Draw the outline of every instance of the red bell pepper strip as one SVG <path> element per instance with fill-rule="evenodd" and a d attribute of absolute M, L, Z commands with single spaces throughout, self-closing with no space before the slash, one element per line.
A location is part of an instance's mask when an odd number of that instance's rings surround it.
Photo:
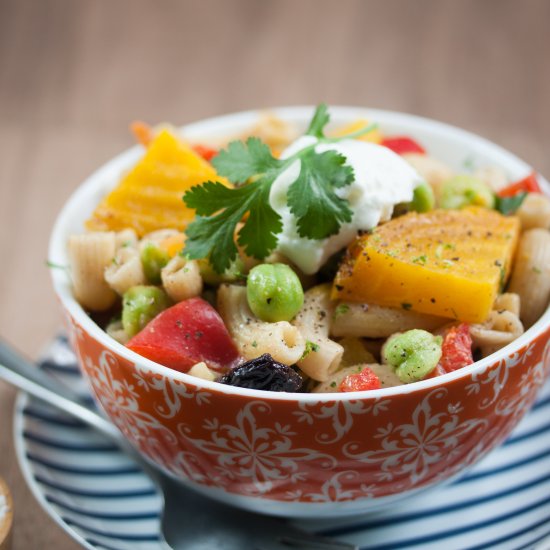
<path fill-rule="evenodd" d="M 533 193 L 543 193 L 539 185 L 537 180 L 537 176 L 536 172 L 533 172 L 526 177 L 516 182 L 510 184 L 499 191 L 498 191 L 497 195 L 502 198 L 511 197 L 516 195 L 522 192 Z"/>
<path fill-rule="evenodd" d="M 473 363 L 472 348 L 472 340 L 468 324 L 463 323 L 457 326 L 454 326 L 447 330 L 444 336 L 442 347 L 442 355 L 437 370 L 439 374 L 448 373 L 466 366 Z"/>
<path fill-rule="evenodd" d="M 360 373 L 347 375 L 342 381 L 338 389 L 339 392 L 349 392 L 370 390 L 379 389 L 382 387 L 379 379 L 373 371 L 369 367 L 365 367 Z"/>
<path fill-rule="evenodd" d="M 381 145 L 387 147 L 396 153 L 400 155 L 408 153 L 413 153 L 426 154 L 425 149 L 413 139 L 405 136 L 400 136 L 398 137 L 385 138 L 381 140 Z"/>
<path fill-rule="evenodd" d="M 196 144 L 192 146 L 193 150 L 203 158 L 209 162 L 214 156 L 218 154 L 218 150 L 204 145 Z"/>
<path fill-rule="evenodd" d="M 237 364 L 240 359 L 238 352 L 219 314 L 209 303 L 200 298 L 192 298 L 183 301 L 161 312 L 127 343 L 128 348 L 149 359 L 180 372 L 186 372 L 196 363 L 205 362 L 210 369 L 222 373 Z"/>

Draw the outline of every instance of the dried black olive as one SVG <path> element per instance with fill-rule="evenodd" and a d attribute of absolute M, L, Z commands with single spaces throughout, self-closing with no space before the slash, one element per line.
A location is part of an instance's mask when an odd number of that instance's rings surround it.
<path fill-rule="evenodd" d="M 274 360 L 270 354 L 263 355 L 239 365 L 217 380 L 218 382 L 233 386 L 270 391 L 287 392 L 296 392 L 300 390 L 303 382 L 302 377 L 290 367 Z"/>

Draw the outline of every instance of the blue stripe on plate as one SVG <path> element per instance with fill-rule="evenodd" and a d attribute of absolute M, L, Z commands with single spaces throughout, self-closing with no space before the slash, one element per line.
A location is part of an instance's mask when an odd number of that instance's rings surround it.
<path fill-rule="evenodd" d="M 540 546 L 535 548 L 539 548 L 539 550 L 547 550 L 550 546 L 550 540 L 546 541 L 544 540 L 550 537 L 550 530 L 548 530 L 542 535 L 538 536 L 534 539 L 528 544 L 520 547 L 516 550 L 532 550 L 536 544 L 543 541 L 547 542 L 544 547 Z M 533 528 L 528 528 L 527 533 Z"/>
<path fill-rule="evenodd" d="M 160 511 L 156 510 L 132 513 L 94 512 L 81 508 L 67 504 L 56 498 L 51 496 L 46 496 L 46 500 L 52 504 L 74 514 L 94 519 L 100 519 L 116 521 L 140 521 L 160 518 Z"/>
<path fill-rule="evenodd" d="M 45 486 L 65 494 L 97 499 L 121 499 L 132 498 L 156 495 L 157 493 L 156 489 L 152 486 L 149 488 L 143 488 L 135 490 L 93 491 L 66 486 L 62 484 L 50 481 L 39 475 L 35 475 L 35 480 Z"/>
<path fill-rule="evenodd" d="M 457 482 L 460 484 L 469 483 L 486 477 L 490 477 L 500 473 L 507 472 L 531 464 L 548 459 L 550 455 L 550 449 L 546 448 L 541 452 L 536 453 L 519 461 L 513 462 L 509 464 L 486 471 L 476 472 L 471 472 Z"/>
<path fill-rule="evenodd" d="M 536 429 L 511 438 L 505 442 L 504 441 L 503 447 L 517 444 L 518 443 L 523 442 L 527 440 L 540 435 L 545 434 L 550 432 L 550 424 L 540 427 Z"/>
<path fill-rule="evenodd" d="M 526 417 L 509 440 L 499 449 L 491 453 L 465 476 L 454 483 L 410 500 L 407 505 L 397 506 L 384 514 L 361 521 L 346 519 L 305 523 L 316 532 L 341 537 L 354 542 L 366 550 L 464 548 L 479 550 L 489 548 L 507 549 L 530 548 L 550 535 L 550 442 L 550 417 L 546 410 L 550 405 L 550 382 L 543 389 L 531 415 Z M 136 532 L 136 522 L 145 521 L 158 525 L 162 500 L 143 473 L 128 464 L 116 447 L 102 441 L 93 431 L 67 417 L 60 416 L 37 402 L 26 399 L 27 406 L 19 406 L 17 413 L 21 429 L 16 435 L 24 452 L 18 453 L 23 467 L 34 480 L 33 489 L 47 501 L 46 507 L 50 514 L 63 520 L 68 531 L 89 549 L 118 550 L 161 550 L 158 531 L 150 532 L 147 523 L 144 536 Z M 75 374 L 70 354 L 59 339 L 52 348 L 53 356 L 48 358 L 46 369 L 73 388 L 85 388 L 81 378 Z"/>
<path fill-rule="evenodd" d="M 439 507 L 405 514 L 398 515 L 388 518 L 383 518 L 379 517 L 373 520 L 351 525 L 341 528 L 321 530 L 316 532 L 323 535 L 332 536 L 347 534 L 357 531 L 372 529 L 396 525 L 419 520 L 424 518 L 435 517 L 464 509 L 472 508 L 474 506 L 494 501 L 501 498 L 527 491 L 544 483 L 550 482 L 550 472 L 549 474 L 539 477 L 527 483 L 522 483 L 482 497 L 462 501 L 458 503 L 449 505 L 443 508 Z"/>
<path fill-rule="evenodd" d="M 472 547 L 468 550 L 482 550 L 494 548 L 499 544 L 509 541 L 531 532 L 540 527 L 550 524 L 550 518 L 532 524 L 524 528 L 492 540 L 490 543 Z M 532 548 L 535 543 L 544 539 L 546 535 L 534 540 L 529 544 L 520 548 Z"/>
<path fill-rule="evenodd" d="M 41 458 L 31 453 L 26 453 L 27 459 L 35 463 L 57 472 L 61 472 L 80 475 L 83 476 L 110 476 L 131 475 L 143 472 L 138 466 L 102 468 L 89 468 L 70 466 L 59 464 L 55 462 Z"/>
<path fill-rule="evenodd" d="M 66 365 L 60 364 L 50 361 L 44 361 L 39 364 L 40 368 L 47 371 L 59 373 L 64 375 L 68 375 L 80 377 L 81 375 L 79 367 L 77 365 L 71 364 Z"/>
<path fill-rule="evenodd" d="M 537 410 L 550 406 L 550 396 L 536 402 L 532 408 L 532 410 Z"/>
<path fill-rule="evenodd" d="M 60 426 L 88 430 L 89 428 L 83 423 L 65 416 L 59 416 L 59 414 L 49 414 L 37 409 L 27 407 L 21 412 L 24 416 L 45 422 L 45 423 Z"/>
<path fill-rule="evenodd" d="M 388 550 L 412 547 L 438 541 L 466 533 L 472 533 L 473 531 L 504 522 L 523 514 L 550 504 L 550 496 L 540 501 L 535 502 L 523 508 L 519 511 L 515 510 L 511 512 L 493 517 L 491 519 L 464 525 L 459 527 L 438 532 L 426 536 L 406 539 L 399 541 L 394 541 L 389 544 L 377 545 L 374 546 L 370 545 L 362 547 L 361 550 Z M 527 529 L 520 532 L 508 534 L 506 537 L 500 537 L 500 540 L 492 540 L 491 544 L 493 548 L 495 543 L 516 538 L 528 531 L 550 522 L 549 518 L 531 525 Z M 476 549 L 489 548 L 486 544 L 475 546 Z M 473 548 L 468 549 L 473 550 Z"/>
<path fill-rule="evenodd" d="M 63 521 L 69 525 L 86 531 L 94 535 L 112 539 L 117 539 L 123 541 L 143 542 L 148 541 L 159 541 L 160 543 L 161 538 L 159 533 L 143 534 L 119 533 L 106 531 L 98 529 L 92 528 L 82 523 L 78 522 L 66 517 L 62 517 Z"/>
<path fill-rule="evenodd" d="M 22 435 L 27 440 L 44 446 L 62 450 L 67 450 L 81 452 L 99 453 L 112 452 L 120 452 L 118 448 L 114 445 L 109 443 L 101 444 L 80 444 L 61 441 L 38 435 L 25 430 Z"/>

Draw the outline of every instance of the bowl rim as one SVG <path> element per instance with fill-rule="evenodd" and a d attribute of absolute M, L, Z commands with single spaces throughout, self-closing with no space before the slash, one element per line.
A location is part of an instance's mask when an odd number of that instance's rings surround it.
<path fill-rule="evenodd" d="M 224 394 L 273 401 L 308 402 L 329 402 L 385 398 L 425 391 L 438 387 L 444 387 L 458 380 L 483 373 L 489 366 L 497 364 L 534 340 L 550 326 L 550 306 L 536 323 L 508 345 L 487 357 L 468 366 L 440 376 L 405 385 L 357 392 L 305 393 L 272 392 L 231 386 L 209 381 L 174 370 L 139 355 L 113 339 L 92 320 L 72 295 L 65 270 L 50 269 L 54 289 L 63 307 L 76 322 L 95 340 L 111 351 L 133 364 L 145 368 L 158 375 L 193 386 L 199 390 L 212 391 Z M 485 138 L 452 125 L 424 117 L 395 111 L 347 106 L 329 106 L 329 112 L 334 117 L 348 119 L 367 118 L 383 124 L 410 125 L 439 135 L 469 143 L 476 152 L 480 150 L 496 157 L 500 157 L 520 171 L 527 173 L 533 170 L 531 166 L 509 151 Z M 73 218 L 72 211 L 78 205 L 113 172 L 120 174 L 135 163 L 143 151 L 141 146 L 135 145 L 112 158 L 97 169 L 76 188 L 65 203 L 55 221 L 49 243 L 49 260 L 55 263 L 61 257 L 66 246 L 64 228 L 67 221 Z M 309 119 L 315 107 L 310 105 L 247 110 L 203 119 L 183 126 L 179 129 L 187 138 L 194 139 L 210 132 L 217 136 L 230 135 L 236 126 L 253 124 L 262 113 L 270 112 L 284 119 Z M 538 174 L 540 182 L 546 194 L 550 194 L 550 184 L 542 175 Z"/>

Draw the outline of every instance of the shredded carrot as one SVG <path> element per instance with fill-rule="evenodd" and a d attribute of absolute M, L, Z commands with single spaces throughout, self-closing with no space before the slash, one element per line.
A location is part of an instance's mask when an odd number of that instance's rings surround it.
<path fill-rule="evenodd" d="M 152 127 L 146 123 L 141 121 L 135 121 L 129 126 L 134 136 L 138 143 L 142 144 L 143 146 L 147 147 L 152 140 L 154 136 Z"/>

